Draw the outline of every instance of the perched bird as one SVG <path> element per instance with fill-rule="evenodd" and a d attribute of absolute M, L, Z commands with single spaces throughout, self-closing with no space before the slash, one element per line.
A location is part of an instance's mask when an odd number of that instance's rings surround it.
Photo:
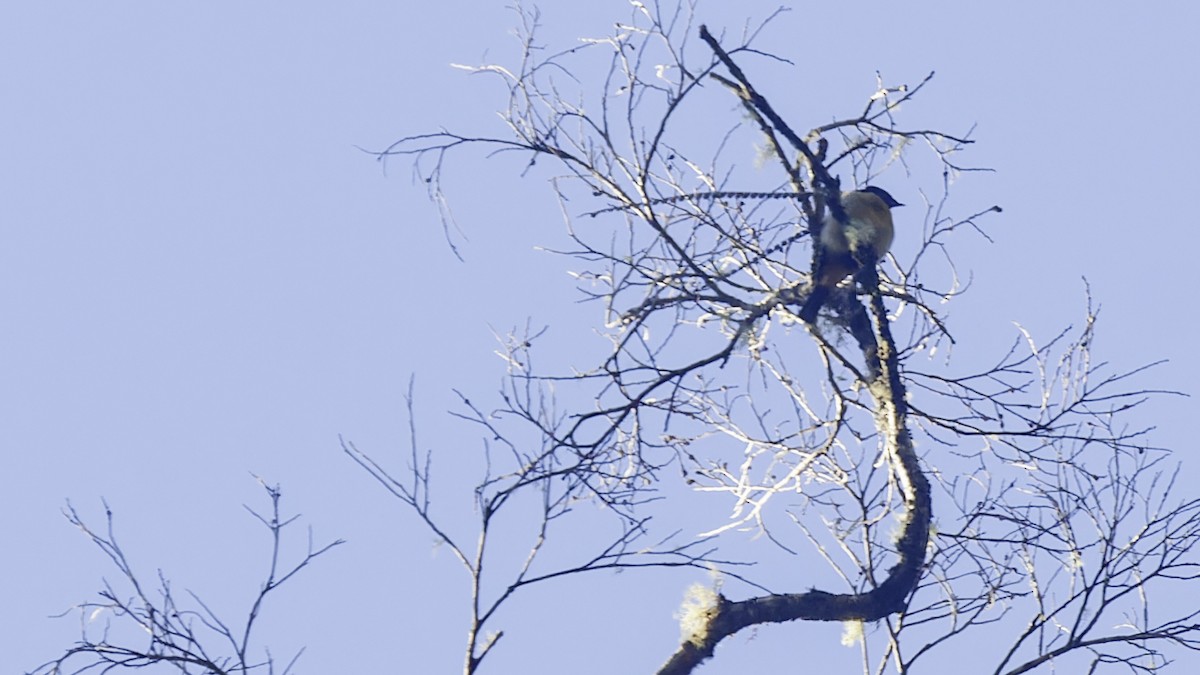
<path fill-rule="evenodd" d="M 847 277 L 860 271 L 867 257 L 871 258 L 872 264 L 882 258 L 890 248 L 895 233 L 890 209 L 902 205 L 882 188 L 871 186 L 858 191 L 843 192 L 840 199 L 843 213 L 836 217 L 832 211 L 825 216 L 817 245 L 820 249 L 811 292 L 797 315 L 806 323 L 812 323 L 834 287 Z"/>

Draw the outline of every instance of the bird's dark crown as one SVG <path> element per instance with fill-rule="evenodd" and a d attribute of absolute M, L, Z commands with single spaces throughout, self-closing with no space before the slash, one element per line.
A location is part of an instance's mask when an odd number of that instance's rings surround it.
<path fill-rule="evenodd" d="M 874 186 L 867 186 L 860 191 L 873 194 L 878 197 L 890 208 L 904 205 L 893 198 L 888 192 L 881 188 Z"/>

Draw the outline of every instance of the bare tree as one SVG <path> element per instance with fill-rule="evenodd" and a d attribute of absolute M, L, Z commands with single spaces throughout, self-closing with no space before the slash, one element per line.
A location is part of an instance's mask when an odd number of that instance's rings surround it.
<path fill-rule="evenodd" d="M 268 597 L 317 558 L 343 542 L 339 539 L 320 546 L 314 544 L 310 530 L 306 554 L 290 565 L 281 559 L 284 529 L 296 522 L 297 516 L 284 518 L 280 510 L 281 490 L 277 487 L 259 481 L 271 503 L 269 514 L 264 515 L 246 506 L 248 512 L 266 528 L 272 543 L 267 573 L 253 597 L 245 617 L 236 625 L 219 616 L 199 597 L 188 590 L 182 598 L 162 571 L 152 580 L 139 573 L 116 537 L 113 512 L 105 502 L 107 526 L 103 533 L 90 527 L 70 504 L 64 512 L 70 523 L 80 529 L 110 560 L 120 575 L 116 584 L 105 581 L 97 599 L 82 603 L 69 612 L 79 615 L 80 639 L 63 654 L 31 671 L 36 675 L 53 675 L 147 668 L 165 666 L 183 673 L 204 673 L 208 675 L 244 675 L 252 671 L 276 672 L 277 664 L 269 649 L 263 648 L 261 656 L 253 638 Z M 278 672 L 289 673 L 304 650 L 299 650 Z"/>
<path fill-rule="evenodd" d="M 1098 314 L 1089 298 L 1081 329 L 1069 328 L 1043 345 L 1024 332 L 988 368 L 961 368 L 956 359 L 979 356 L 955 340 L 943 307 L 960 302 L 968 285 L 953 262 L 956 241 L 978 235 L 995 207 L 961 209 L 952 197 L 954 183 L 974 170 L 958 160 L 973 139 L 904 122 L 933 76 L 909 85 L 879 80 L 858 112 L 801 128 L 780 109 L 780 93 L 754 83 L 756 67 L 796 64 L 753 46 L 774 15 L 740 36 L 715 35 L 693 22 L 692 7 L 634 2 L 633 16 L 609 34 L 555 51 L 539 43 L 537 13 L 520 11 L 521 60 L 513 67 L 489 64 L 469 69 L 501 78 L 508 92 L 503 138 L 442 132 L 404 138 L 379 156 L 410 158 L 439 206 L 449 204 L 441 180 L 451 152 L 472 148 L 517 155 L 532 173 L 554 165 L 552 180 L 572 244 L 562 252 L 594 305 L 611 349 L 596 364 L 559 374 L 535 367 L 542 332 L 529 327 L 502 340 L 509 371 L 495 405 L 461 394 L 460 419 L 481 429 L 484 470 L 474 488 L 475 523 L 456 522 L 440 515 L 433 469 L 439 454 L 421 450 L 409 387 L 410 451 L 399 469 L 344 440 L 341 448 L 424 524 L 468 572 L 471 594 L 463 672 L 478 673 L 503 636 L 498 614 L 531 587 L 605 570 L 653 567 L 716 569 L 718 581 L 690 589 L 680 613 L 682 640 L 665 648 L 660 673 L 692 673 L 729 636 L 752 625 L 797 621 L 842 621 L 867 673 L 939 671 L 938 655 L 957 642 L 974 639 L 978 670 L 1021 674 L 1054 662 L 1079 671 L 1160 671 L 1180 649 L 1198 649 L 1197 611 L 1164 607 L 1161 598 L 1199 581 L 1200 500 L 1178 498 L 1169 451 L 1151 445 L 1146 427 L 1131 427 L 1131 413 L 1159 391 L 1138 384 L 1146 369 L 1114 370 L 1091 356 Z M 162 575 L 153 590 L 134 570 L 111 530 L 97 534 L 71 509 L 66 516 L 112 559 L 123 581 L 77 609 L 85 625 L 79 643 L 33 672 L 43 674 L 168 665 L 183 672 L 238 673 L 274 668 L 273 658 L 253 656 L 251 636 L 267 596 L 336 543 L 313 545 L 297 564 L 280 566 L 279 489 L 267 488 L 273 515 L 259 517 L 274 541 L 270 570 L 243 624 L 226 623 L 195 596 L 182 602 Z M 925 208 L 919 233 L 910 210 L 901 236 L 920 244 L 869 266 L 834 292 L 817 322 L 799 320 L 820 254 L 810 245 L 826 218 L 844 219 L 841 191 L 883 182 L 920 194 Z M 681 493 L 724 501 L 729 519 L 680 526 L 672 507 Z M 786 576 L 762 574 L 745 542 L 764 537 L 792 561 Z M 563 530 L 593 518 L 616 525 L 586 547 L 555 548 Z M 529 546 L 516 565 L 496 561 L 496 538 Z M 825 562 L 839 586 L 818 589 L 813 560 Z M 825 115 L 818 102 L 806 102 L 807 115 Z M 112 616 L 102 629 L 90 620 L 96 614 Z"/>
<path fill-rule="evenodd" d="M 585 294 L 601 308 L 611 352 L 593 367 L 561 375 L 534 368 L 536 330 L 513 334 L 504 342 L 509 373 L 496 408 L 464 398 L 462 417 L 484 428 L 488 469 L 475 490 L 479 520 L 470 539 L 436 517 L 431 507 L 431 454 L 418 453 L 414 430 L 409 472 L 395 474 L 350 443 L 344 449 L 419 517 L 469 570 L 474 597 L 464 672 L 475 673 L 496 642 L 495 611 L 530 584 L 618 566 L 717 566 L 749 594 L 737 601 L 716 588 L 695 590 L 683 612 L 683 639 L 658 672 L 691 673 L 724 638 L 750 625 L 798 620 L 842 621 L 861 647 L 863 672 L 915 672 L 948 644 L 986 630 L 996 673 L 1026 673 L 1049 661 L 1155 672 L 1169 661 L 1168 646 L 1197 648 L 1196 614 L 1151 612 L 1153 598 L 1197 579 L 1198 501 L 1176 499 L 1168 451 L 1149 445 L 1146 428 L 1128 428 L 1128 413 L 1159 392 L 1136 386 L 1143 369 L 1115 373 L 1091 356 L 1097 313 L 1089 300 L 1082 330 L 1068 329 L 1044 346 L 1023 333 L 993 366 L 967 373 L 940 355 L 958 346 L 941 308 L 967 290 L 951 255 L 958 236 L 984 235 L 982 221 L 999 207 L 956 210 L 950 188 L 971 169 L 957 159 L 973 140 L 901 121 L 929 81 L 891 86 L 882 76 L 860 111 L 798 132 L 748 74 L 757 63 L 792 64 L 753 45 L 767 21 L 738 37 L 716 36 L 694 23 L 690 7 L 634 2 L 634 16 L 611 33 L 555 52 L 538 41 L 538 13 L 521 11 L 521 60 L 513 67 L 488 63 L 468 70 L 498 76 L 507 86 L 506 137 L 441 132 L 402 138 L 379 157 L 409 157 L 437 203 L 447 204 L 441 180 L 450 152 L 475 147 L 555 165 L 552 181 L 573 245 L 564 251 Z M 902 180 L 919 186 L 926 210 L 916 252 L 867 268 L 833 295 L 821 320 L 808 325 L 796 313 L 812 287 L 812 242 L 827 213 L 840 220 L 842 189 Z M 776 589 L 749 570 L 730 567 L 747 532 L 766 536 L 788 555 L 826 561 L 842 588 L 816 591 L 798 563 L 786 589 Z M 539 556 L 579 500 L 598 501 L 622 528 L 570 565 L 545 564 Z M 658 541 L 648 513 L 667 514 L 677 477 L 694 491 L 729 500 L 732 517 L 690 538 Z M 535 493 L 543 507 L 529 527 L 530 555 L 518 570 L 493 570 L 485 564 L 495 524 L 522 493 Z M 485 598 L 483 578 L 501 577 L 500 593 Z M 767 185 L 748 152 L 776 173 Z M 885 630 L 862 636 L 863 622 L 878 622 Z M 721 129 L 712 121 L 736 109 Z"/>

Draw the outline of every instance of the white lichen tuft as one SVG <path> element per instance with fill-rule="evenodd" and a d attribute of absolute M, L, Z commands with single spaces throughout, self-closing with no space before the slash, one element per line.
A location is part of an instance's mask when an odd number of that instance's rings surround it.
<path fill-rule="evenodd" d="M 893 524 L 888 536 L 890 543 L 894 546 L 898 544 L 904 535 L 910 519 L 910 514 L 906 512 L 901 511 L 892 513 L 893 520 Z"/>
<path fill-rule="evenodd" d="M 843 632 L 841 638 L 841 645 L 848 647 L 852 647 L 862 642 L 864 638 L 864 622 L 860 620 L 843 621 Z"/>
<path fill-rule="evenodd" d="M 694 583 L 685 592 L 683 602 L 673 617 L 680 622 L 681 638 L 685 642 L 699 643 L 707 633 L 709 623 L 719 603 L 722 580 L 718 571 L 710 568 L 711 584 Z"/>

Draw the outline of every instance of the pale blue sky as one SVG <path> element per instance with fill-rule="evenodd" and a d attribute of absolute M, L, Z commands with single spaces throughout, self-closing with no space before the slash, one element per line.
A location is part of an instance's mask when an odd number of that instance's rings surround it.
<path fill-rule="evenodd" d="M 504 134 L 495 114 L 505 93 L 495 82 L 453 70 L 449 63 L 511 62 L 516 53 L 505 2 L 8 3 L 0 12 L 0 356 L 0 532 L 4 542 L 1 671 L 21 671 L 57 654 L 76 637 L 77 621 L 45 619 L 90 596 L 112 568 L 59 514 L 67 497 L 97 526 L 107 497 L 129 553 L 147 575 L 157 568 L 233 616 L 245 609 L 264 564 L 265 541 L 240 505 L 263 505 L 250 472 L 283 484 L 286 508 L 302 512 L 319 539 L 350 540 L 286 589 L 264 615 L 264 635 L 278 656 L 308 645 L 298 672 L 456 672 L 461 668 L 466 578 L 416 521 L 340 453 L 339 433 L 381 458 L 404 447 L 403 392 L 415 372 L 424 442 L 451 456 L 476 449 L 475 434 L 442 413 L 454 405 L 451 386 L 486 399 L 503 373 L 490 329 L 551 322 L 551 359 L 563 359 L 600 319 L 594 307 L 577 305 L 567 261 L 532 249 L 564 242 L 562 219 L 543 175 L 519 180 L 520 161 L 462 154 L 451 167 L 450 197 L 464 235 L 461 264 L 446 247 L 435 209 L 401 160 L 383 168 L 360 150 L 437 127 Z M 977 123 L 969 163 L 998 170 L 963 182 L 958 199 L 1006 209 L 989 223 L 995 245 L 966 240 L 956 256 L 974 275 L 974 290 L 954 310 L 961 342 L 993 350 L 1011 341 L 1015 321 L 1045 338 L 1083 317 L 1083 275 L 1103 307 L 1097 354 L 1122 369 L 1170 358 L 1149 385 L 1187 390 L 1199 377 L 1190 269 L 1197 242 L 1191 167 L 1200 152 L 1192 118 L 1197 107 L 1195 39 L 1200 9 L 1189 3 L 1139 10 L 1122 3 L 883 3 L 798 3 L 765 33 L 760 47 L 797 61 L 795 70 L 764 66 L 756 81 L 800 129 L 858 109 L 879 70 L 893 83 L 939 74 L 906 114 L 913 124 L 962 132 Z M 515 607 L 489 672 L 555 672 L 564 659 L 587 655 L 581 672 L 647 672 L 672 652 L 678 632 L 671 615 L 695 573 L 593 576 L 587 587 L 542 588 Z M 703 673 L 742 673 L 741 654 L 766 668 L 802 651 L 836 649 L 837 626 L 792 625 L 735 637 Z M 600 36 L 630 13 L 627 1 L 541 2 L 547 42 L 568 47 L 578 35 Z M 1190 462 L 1192 400 L 1162 400 L 1140 418 Z M 700 3 L 699 16 L 716 32 L 771 13 L 774 2 Z M 446 518 L 469 517 L 469 504 L 446 499 Z M 915 186 L 886 185 L 902 202 L 916 202 Z"/>

